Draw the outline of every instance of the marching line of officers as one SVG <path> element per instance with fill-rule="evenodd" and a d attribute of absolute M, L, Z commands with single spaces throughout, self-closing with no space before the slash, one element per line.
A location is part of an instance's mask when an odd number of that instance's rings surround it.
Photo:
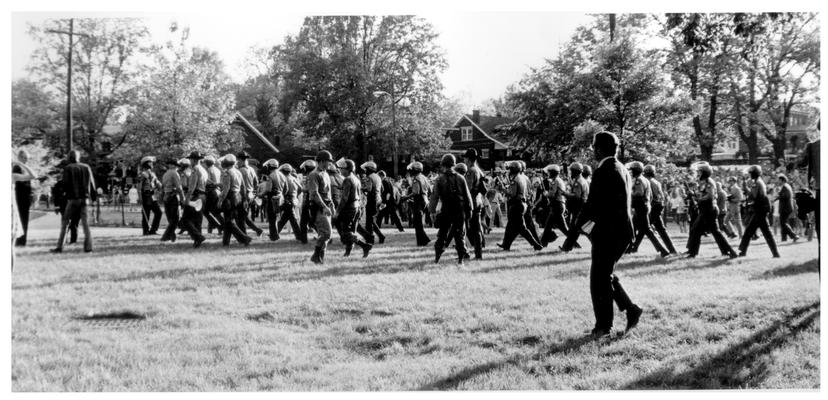
<path fill-rule="evenodd" d="M 305 160 L 298 169 L 305 178 L 303 183 L 291 165 L 271 159 L 262 163 L 262 180 L 248 163 L 249 153 L 228 154 L 218 159 L 193 151 L 187 158 L 167 161 L 169 167 L 159 181 L 153 171 L 155 157 L 142 158 L 138 187 L 142 209 L 142 230 L 145 235 L 157 234 L 161 215 L 159 201 L 163 202 L 168 224 L 160 240 L 176 242 L 176 227 L 186 231 L 197 248 L 206 240 L 201 228 L 203 219 L 207 220 L 208 234 L 215 230 L 222 235 L 222 245 L 228 246 L 232 238 L 246 247 L 252 240 L 248 228 L 260 238 L 265 232 L 251 220 L 250 208 L 260 206 L 267 220 L 268 239 L 279 240 L 281 231 L 288 223 L 297 241 L 308 244 L 308 228 L 312 227 L 317 234 L 312 262 L 323 264 L 334 227 L 345 247 L 346 257 L 356 245 L 367 257 L 375 243 L 384 244 L 385 238 L 378 224 L 379 212 L 395 202 L 385 198 L 391 190 L 372 160 L 359 166 L 368 175 L 364 185 L 357 176 L 355 161 L 342 158 L 335 163 L 330 152 L 321 150 L 314 160 Z M 489 189 L 475 149 L 468 149 L 459 164 L 451 153 L 444 156 L 440 164 L 441 170 L 433 185 L 423 173 L 423 163 L 413 162 L 407 167 L 412 182 L 410 192 L 401 199 L 410 202 L 417 247 L 432 243 L 424 229 L 426 213 L 432 215 L 438 232 L 434 246 L 436 263 L 453 240 L 459 265 L 472 256 L 466 249 L 467 238 L 475 259 L 482 259 L 485 240 L 483 225 L 484 201 Z M 559 230 L 565 238 L 571 233 L 592 189 L 589 179 L 591 167 L 576 162 L 569 165 L 569 185 L 560 176 L 561 167 L 553 164 L 544 168 L 539 190 L 542 194 L 532 203 L 531 186 L 524 161 L 514 161 L 507 164 L 509 178 L 506 185 L 507 222 L 503 239 L 497 246 L 508 252 L 517 237 L 522 237 L 538 252 L 557 240 Z M 756 230 L 761 230 L 774 257 L 780 257 L 767 220 L 770 204 L 759 166 L 750 166 L 751 183 L 747 197 L 750 218 L 736 253 L 720 230 L 724 192 L 711 177 L 712 169 L 707 163 L 699 163 L 696 168 L 700 177 L 689 191 L 699 210 L 690 228 L 686 256 L 697 257 L 702 236 L 710 233 L 723 255 L 733 258 L 744 255 Z M 666 196 L 653 166 L 634 161 L 626 165 L 631 177 L 631 212 L 634 234 L 625 252 L 636 253 L 645 236 L 662 257 L 679 254 L 664 226 L 663 213 Z M 532 219 L 532 209 L 543 206 L 548 210 L 540 235 Z M 391 221 L 402 231 L 397 210 L 391 210 Z M 299 219 L 294 211 L 299 205 Z M 575 240 L 572 247 L 581 247 Z"/>

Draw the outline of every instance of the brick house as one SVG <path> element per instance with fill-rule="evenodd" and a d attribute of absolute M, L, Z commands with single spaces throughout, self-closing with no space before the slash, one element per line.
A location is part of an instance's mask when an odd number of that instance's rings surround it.
<path fill-rule="evenodd" d="M 511 153 L 514 148 L 510 146 L 511 139 L 501 133 L 501 127 L 512 123 L 517 119 L 506 117 L 481 115 L 479 110 L 473 110 L 472 114 L 465 114 L 458 119 L 453 126 L 446 129 L 446 135 L 452 142 L 449 151 L 460 158 L 468 148 L 475 148 L 480 157 L 479 164 L 483 169 L 492 169 L 502 164 L 504 160 L 513 158 Z"/>

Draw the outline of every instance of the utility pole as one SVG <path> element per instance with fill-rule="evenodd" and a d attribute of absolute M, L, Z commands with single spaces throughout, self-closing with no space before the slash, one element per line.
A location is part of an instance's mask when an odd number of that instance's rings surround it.
<path fill-rule="evenodd" d="M 73 28 L 74 22 L 74 18 L 69 18 L 69 31 L 55 30 L 47 30 L 48 33 L 66 34 L 69 38 L 68 54 L 67 61 L 67 93 L 66 116 L 67 153 L 73 149 L 72 116 L 72 61 L 73 57 L 74 35 L 88 36 L 89 35 L 75 33 Z"/>
<path fill-rule="evenodd" d="M 396 123 L 396 100 L 395 102 L 394 84 L 392 80 L 391 85 L 391 95 L 392 117 L 393 146 L 393 175 L 392 179 L 396 179 L 398 175 L 398 145 Z"/>

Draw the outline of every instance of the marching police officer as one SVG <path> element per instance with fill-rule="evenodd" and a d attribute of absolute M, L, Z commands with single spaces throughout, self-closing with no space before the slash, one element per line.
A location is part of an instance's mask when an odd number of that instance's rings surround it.
<path fill-rule="evenodd" d="M 188 179 L 184 212 L 182 219 L 184 228 L 194 241 L 193 247 L 198 248 L 205 241 L 205 237 L 201 234 L 202 214 L 203 205 L 206 200 L 206 191 L 207 171 L 199 164 L 199 160 L 203 158 L 202 154 L 197 151 L 193 151 L 188 155 L 192 169 Z M 200 202 L 201 206 L 196 207 Z"/>
<path fill-rule="evenodd" d="M 645 235 L 648 238 L 659 253 L 664 257 L 668 256 L 669 254 L 654 235 L 650 226 L 649 216 L 650 212 L 652 193 L 649 180 L 642 176 L 643 166 L 641 162 L 635 161 L 630 164 L 629 169 L 632 173 L 633 183 L 631 194 L 634 227 L 636 231 L 636 236 L 634 241 L 628 250 L 629 254 L 637 252 L 639 246 Z"/>
<path fill-rule="evenodd" d="M 310 217 L 313 222 L 317 235 L 317 240 L 314 253 L 310 260 L 317 264 L 323 264 L 324 262 L 326 248 L 331 235 L 334 207 L 331 196 L 331 181 L 327 171 L 333 159 L 330 152 L 323 150 L 316 155 L 317 169 L 313 171 L 308 175 L 307 186 Z"/>
<path fill-rule="evenodd" d="M 407 197 L 412 199 L 413 219 L 413 225 L 415 230 L 416 242 L 417 246 L 426 246 L 431 242 L 424 229 L 424 215 L 427 210 L 431 188 L 427 178 L 422 174 L 423 168 L 422 163 L 414 161 L 407 168 L 411 174 L 412 178 L 411 194 Z"/>
<path fill-rule="evenodd" d="M 525 175 L 521 174 L 522 164 L 518 161 L 513 161 L 508 166 L 511 181 L 507 195 L 507 222 L 502 243 L 496 245 L 506 251 L 510 250 L 513 241 L 519 235 L 523 237 L 536 250 L 540 250 L 544 247 L 535 239 L 526 225 L 527 205 L 529 201 L 529 180 Z"/>
<path fill-rule="evenodd" d="M 208 222 L 208 233 L 211 233 L 214 228 L 218 229 L 220 235 L 224 225 L 223 219 L 221 216 L 221 205 L 219 202 L 220 187 L 222 171 L 215 165 L 216 159 L 209 155 L 204 157 L 203 162 L 208 175 L 207 181 L 205 185 L 206 191 L 206 203 L 204 207 L 204 215 Z"/>
<path fill-rule="evenodd" d="M 767 216 L 771 209 L 770 202 L 765 184 L 761 177 L 762 173 L 761 165 L 752 165 L 748 171 L 752 185 L 747 197 L 747 206 L 751 211 L 752 215 L 743 235 L 739 248 L 739 256 L 745 256 L 752 237 L 756 232 L 757 228 L 761 231 L 774 258 L 780 258 L 773 235 L 769 228 Z"/>
<path fill-rule="evenodd" d="M 312 222 L 310 214 L 310 207 L 309 196 L 307 190 L 307 180 L 309 175 L 317 169 L 317 163 L 313 160 L 305 160 L 300 166 L 299 168 L 302 174 L 302 179 L 300 187 L 301 201 L 299 223 L 300 235 L 302 239 L 302 243 L 306 245 L 308 234 L 309 226 Z"/>
<path fill-rule="evenodd" d="M 179 164 L 176 160 L 172 159 L 167 161 L 168 168 L 162 177 L 162 200 L 165 205 L 164 209 L 168 224 L 161 238 L 161 241 L 170 241 L 175 242 L 176 238 L 176 228 L 179 222 L 179 207 L 184 197 L 184 195 L 181 183 L 181 178 L 176 168 Z"/>
<path fill-rule="evenodd" d="M 264 201 L 263 205 L 268 224 L 269 241 L 277 241 L 280 237 L 277 228 L 277 220 L 280 214 L 281 208 L 285 200 L 285 195 L 287 184 L 287 180 L 282 172 L 279 171 L 279 164 L 277 160 L 273 159 L 269 159 L 263 165 L 264 170 L 268 177 L 265 187 Z"/>
<path fill-rule="evenodd" d="M 735 238 L 736 234 L 732 230 L 732 228 L 725 220 L 727 216 L 728 205 L 727 194 L 721 181 L 716 181 L 717 195 L 717 202 L 719 213 L 717 219 L 720 230 L 731 239 Z"/>
<path fill-rule="evenodd" d="M 565 184 L 559 175 L 561 167 L 555 164 L 551 164 L 543 169 L 544 172 L 549 178 L 543 181 L 544 189 L 543 195 L 547 197 L 550 211 L 546 220 L 543 232 L 541 236 L 541 244 L 544 248 L 550 243 L 555 241 L 558 237 L 553 229 L 558 229 L 566 236 L 568 233 L 568 227 L 564 217 L 566 210 Z"/>
<path fill-rule="evenodd" d="M 465 226 L 466 216 L 472 212 L 472 198 L 467 186 L 465 178 L 453 170 L 456 161 L 453 155 L 447 154 L 441 159 L 442 174 L 437 177 L 429 205 L 429 209 L 434 215 L 438 201 L 441 203 L 441 211 L 438 219 L 438 233 L 435 244 L 435 262 L 438 262 L 447 245 L 453 238 L 458 257 L 458 264 L 463 264 L 464 259 L 468 253 L 465 248 Z M 449 238 L 449 233 L 453 233 L 453 237 Z"/>
<path fill-rule="evenodd" d="M 248 246 L 253 239 L 248 236 L 238 227 L 237 223 L 244 220 L 237 215 L 247 211 L 242 204 L 242 197 L 241 192 L 243 184 L 243 175 L 240 170 L 236 168 L 236 157 L 229 153 L 220 159 L 221 166 L 224 170 L 221 176 L 220 183 L 220 192 L 218 201 L 223 212 L 223 219 L 224 221 L 222 243 L 223 246 L 229 246 L 231 234 L 240 244 Z"/>
<path fill-rule="evenodd" d="M 649 181 L 652 194 L 650 217 L 650 222 L 660 237 L 667 250 L 672 254 L 678 254 L 665 227 L 663 220 L 663 213 L 664 205 L 667 199 L 661 184 L 655 177 L 656 173 L 656 167 L 650 164 L 644 167 L 643 174 Z"/>
<path fill-rule="evenodd" d="M 789 222 L 791 217 L 794 213 L 793 191 L 791 187 L 788 183 L 787 177 L 783 174 L 779 174 L 777 178 L 780 189 L 778 194 L 779 206 L 779 223 L 781 231 L 781 241 L 785 242 L 789 236 L 795 243 L 799 239 L 798 235 L 792 229 Z"/>
<path fill-rule="evenodd" d="M 581 209 L 587 200 L 589 192 L 589 185 L 587 181 L 583 176 L 584 167 L 579 162 L 574 162 L 569 165 L 570 177 L 571 182 L 569 191 L 566 195 L 567 202 L 566 203 L 569 214 L 568 226 L 572 226 L 574 224 Z"/>
<path fill-rule="evenodd" d="M 468 167 L 468 171 L 464 175 L 469 190 L 473 200 L 473 208 L 469 220 L 467 233 L 471 244 L 474 248 L 475 259 L 482 259 L 482 249 L 485 245 L 485 238 L 483 234 L 482 222 L 484 206 L 484 197 L 487 192 L 484 180 L 484 175 L 478 164 L 478 155 L 476 149 L 471 148 L 466 150 L 464 156 L 464 160 Z"/>
<path fill-rule="evenodd" d="M 382 202 L 381 196 L 382 186 L 381 178 L 377 174 L 377 165 L 372 161 L 367 161 L 360 166 L 368 174 L 366 187 L 364 189 L 366 194 L 365 219 L 365 227 L 358 225 L 357 230 L 370 244 L 374 244 L 374 235 L 376 234 L 379 244 L 384 243 L 385 237 L 380 230 L 377 219 L 378 217 L 379 207 Z"/>
<path fill-rule="evenodd" d="M 295 238 L 302 243 L 307 243 L 306 231 L 304 237 L 296 217 L 295 209 L 298 199 L 298 195 L 301 187 L 301 183 L 297 177 L 293 175 L 294 170 L 290 164 L 284 164 L 279 167 L 279 171 L 284 177 L 285 183 L 283 195 L 284 200 L 280 208 L 281 216 L 280 216 L 276 232 L 277 240 L 283 227 L 289 222 Z"/>
<path fill-rule="evenodd" d="M 242 173 L 244 185 L 241 190 L 241 201 L 243 211 L 243 215 L 238 215 L 240 228 L 242 232 L 246 232 L 245 226 L 251 228 L 259 237 L 263 234 L 263 230 L 255 225 L 250 216 L 250 206 L 255 196 L 259 181 L 256 173 L 253 168 L 248 165 L 247 160 L 251 157 L 245 150 L 236 155 L 241 165 L 238 169 Z"/>
<path fill-rule="evenodd" d="M 161 188 L 161 183 L 158 179 L 153 170 L 156 157 L 146 156 L 141 159 L 141 172 L 139 178 L 138 191 L 140 201 L 142 205 L 142 231 L 143 235 L 156 235 L 159 226 L 161 217 L 161 211 L 157 199 L 156 191 Z M 150 226 L 150 214 L 152 214 L 152 222 Z"/>
<path fill-rule="evenodd" d="M 405 232 L 397 208 L 397 203 L 399 200 L 399 192 L 395 188 L 394 183 L 391 177 L 387 177 L 385 172 L 381 170 L 377 173 L 381 180 L 382 190 L 382 200 L 383 208 L 378 219 L 379 222 L 388 217 L 392 225 L 396 226 L 399 232 Z"/>
<path fill-rule="evenodd" d="M 342 179 L 340 196 L 339 201 L 336 205 L 335 224 L 339 232 L 341 241 L 345 246 L 345 251 L 344 256 L 349 256 L 354 245 L 356 245 L 363 250 L 363 257 L 367 257 L 373 245 L 364 242 L 357 237 L 356 233 L 356 229 L 361 213 L 361 197 L 362 193 L 360 180 L 354 175 L 356 166 L 352 160 L 346 159 L 341 159 L 336 162 L 336 166 L 341 172 Z"/>
<path fill-rule="evenodd" d="M 712 170 L 708 163 L 702 163 L 697 166 L 699 174 L 698 188 L 696 198 L 698 209 L 698 214 L 691 227 L 688 240 L 688 258 L 696 257 L 698 253 L 702 236 L 705 232 L 709 232 L 714 238 L 720 250 L 721 254 L 734 258 L 737 256 L 719 229 L 717 221 L 718 213 L 717 198 L 718 194 L 715 183 L 711 176 Z"/>

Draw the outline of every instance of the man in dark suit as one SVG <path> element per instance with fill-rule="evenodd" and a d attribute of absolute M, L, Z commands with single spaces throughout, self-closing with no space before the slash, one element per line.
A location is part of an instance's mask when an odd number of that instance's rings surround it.
<path fill-rule="evenodd" d="M 626 311 L 627 322 L 626 331 L 636 327 L 643 310 L 631 301 L 613 272 L 614 266 L 625 252 L 634 236 L 631 214 L 631 180 L 624 166 L 615 157 L 619 142 L 615 134 L 605 131 L 595 134 L 593 141 L 594 156 L 599 163 L 593 174 L 588 198 L 574 226 L 570 230 L 560 250 L 571 251 L 584 224 L 591 220 L 594 224 L 591 231 L 592 247 L 592 260 L 590 274 L 590 289 L 596 322 L 592 335 L 596 337 L 610 337 L 614 314 L 612 305 L 613 299 L 621 311 Z"/>

